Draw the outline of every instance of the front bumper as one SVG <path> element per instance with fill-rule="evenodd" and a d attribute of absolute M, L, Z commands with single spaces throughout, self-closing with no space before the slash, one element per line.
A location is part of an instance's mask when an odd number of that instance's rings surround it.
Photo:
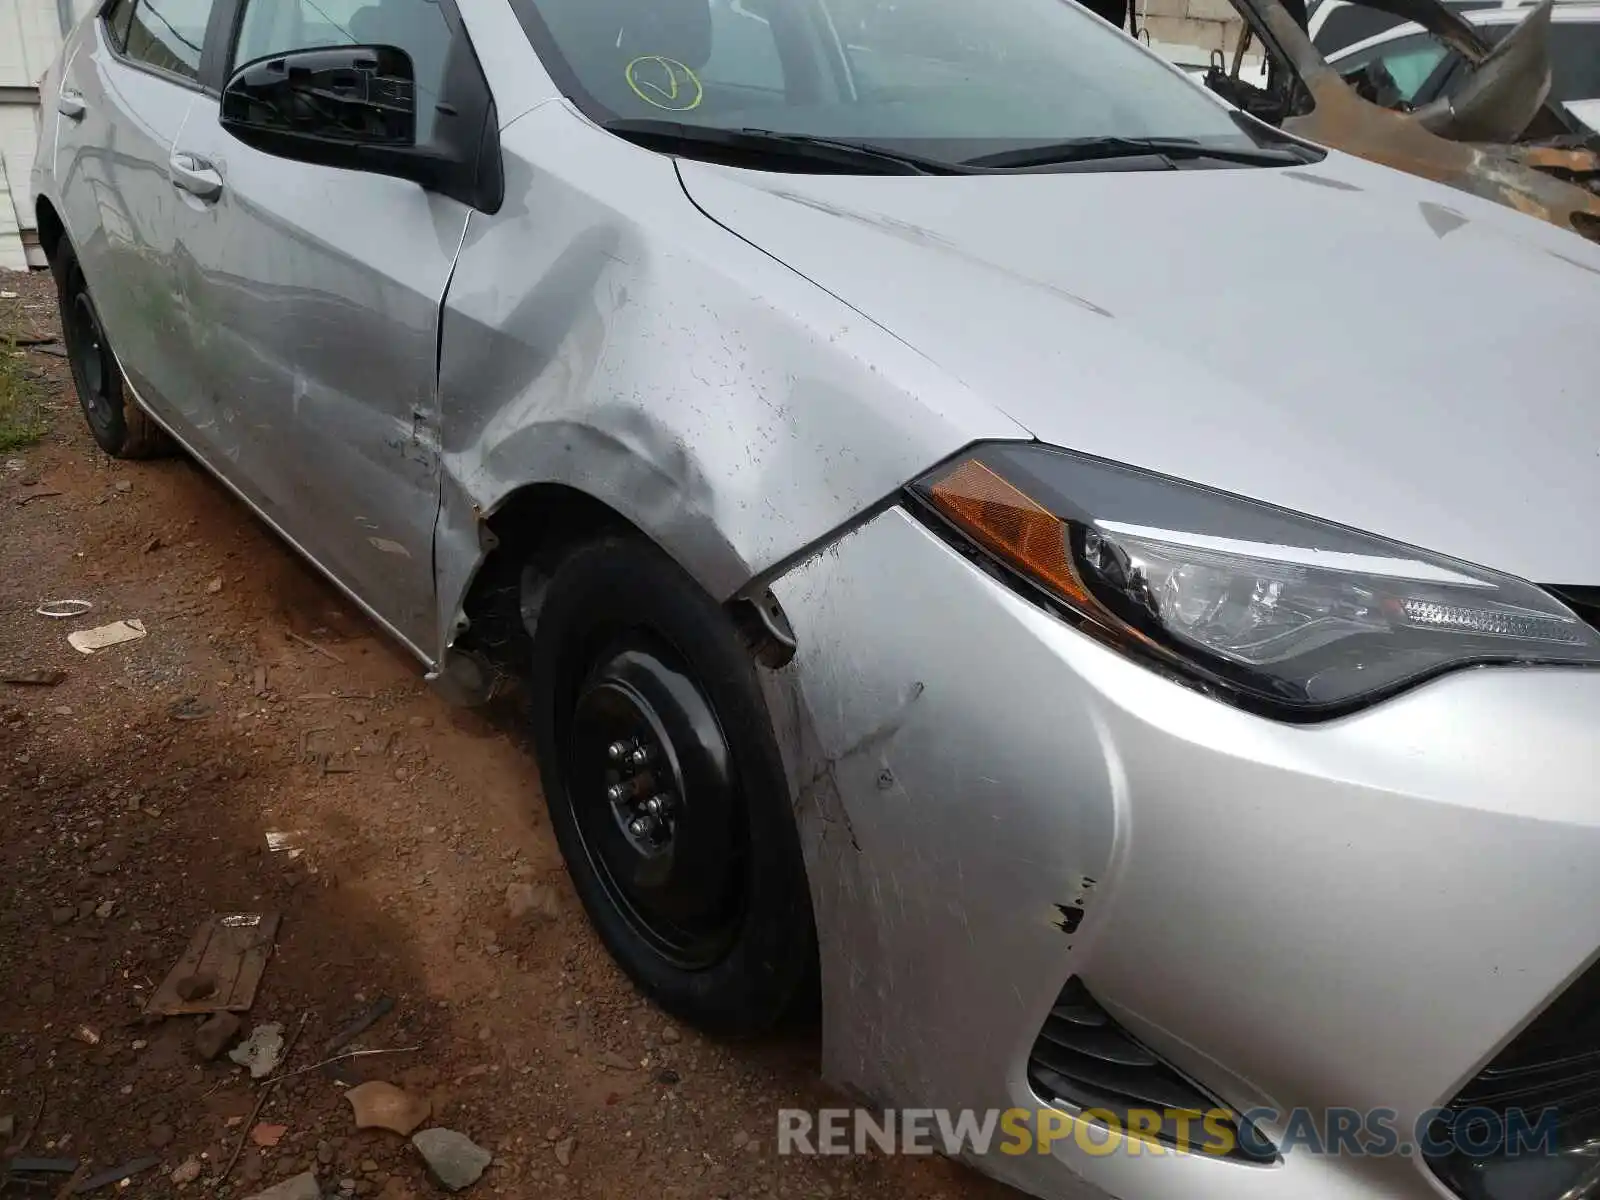
<path fill-rule="evenodd" d="M 1124 659 L 1016 595 L 896 507 L 772 585 L 798 636 L 797 659 L 766 679 L 773 716 L 793 779 L 823 953 L 825 1074 L 877 1104 L 959 1109 L 1040 1108 L 1025 1073 L 1029 1050 L 1064 982 L 1075 975 L 1141 1041 L 1237 1109 L 1392 1109 L 1403 1139 L 1596 957 L 1600 924 L 1600 670 L 1488 669 L 1449 675 L 1371 709 L 1324 725 L 1286 726 L 1232 709 Z M 985 1154 L 976 1165 L 1037 1196 L 1254 1200 L 1417 1198 L 1446 1194 L 1418 1157 L 1288 1154 L 1266 1166 L 1191 1154 L 1091 1155 L 1066 1138 L 1045 1154 Z"/>

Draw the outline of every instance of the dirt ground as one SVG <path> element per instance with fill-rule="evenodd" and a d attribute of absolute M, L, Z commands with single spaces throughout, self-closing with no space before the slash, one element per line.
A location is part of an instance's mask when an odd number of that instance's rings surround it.
<path fill-rule="evenodd" d="M 119 464 L 97 451 L 79 415 L 59 346 L 13 351 L 48 391 L 50 430 L 40 444 L 0 455 L 0 673 L 64 671 L 56 685 L 0 684 L 0 1161 L 10 1118 L 12 1153 L 80 1160 L 93 1170 L 155 1156 L 124 1195 L 245 1195 L 312 1168 L 325 1191 L 399 1199 L 442 1194 L 403 1136 L 355 1128 L 344 1084 L 386 1079 L 432 1101 L 431 1122 L 467 1134 L 495 1157 L 470 1193 L 533 1197 L 899 1197 L 999 1200 L 1015 1195 L 942 1158 L 779 1159 L 774 1152 L 778 1108 L 841 1104 L 818 1080 L 816 1034 L 730 1047 L 703 1038 L 652 1009 L 610 962 L 579 909 L 548 826 L 530 754 L 500 722 L 446 707 L 423 686 L 419 668 L 203 472 L 185 459 Z M 311 1067 L 338 1032 L 384 996 L 395 1008 L 350 1047 L 378 1051 L 319 1070 L 289 1076 L 251 1123 L 259 1086 L 226 1058 L 202 1063 L 193 1042 L 199 1017 L 145 1018 L 142 1007 L 208 915 L 229 912 L 279 913 L 278 941 L 244 1028 L 275 1021 L 291 1041 L 287 1069 Z M 57 321 L 49 276 L 1 274 L 0 338 L 54 334 Z M 125 618 L 142 620 L 147 637 L 84 657 L 68 645 L 68 633 Z M 43 601 L 86 599 L 94 608 L 75 620 L 39 616 Z M 268 850 L 267 832 L 291 834 L 301 853 Z"/>

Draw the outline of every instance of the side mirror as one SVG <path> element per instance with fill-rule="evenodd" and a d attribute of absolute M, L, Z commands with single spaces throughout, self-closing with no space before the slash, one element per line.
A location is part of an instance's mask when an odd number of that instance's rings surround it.
<path fill-rule="evenodd" d="M 504 191 L 493 102 L 468 50 L 466 71 L 460 68 L 459 38 L 452 47 L 427 140 L 418 143 L 418 92 L 412 59 L 406 51 L 392 46 L 342 46 L 298 51 L 264 58 L 240 67 L 222 89 L 220 123 L 232 136 L 262 152 L 298 161 L 398 177 L 492 213 L 498 208 Z"/>

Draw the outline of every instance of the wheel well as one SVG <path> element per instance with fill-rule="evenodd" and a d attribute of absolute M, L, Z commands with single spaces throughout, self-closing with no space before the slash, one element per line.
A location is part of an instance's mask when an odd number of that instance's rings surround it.
<path fill-rule="evenodd" d="M 653 539 L 612 507 L 588 494 L 561 484 L 538 484 L 518 489 L 485 520 L 493 544 L 476 571 L 460 609 L 469 624 L 454 648 L 479 657 L 510 677 L 520 677 L 531 657 L 531 634 L 545 590 L 568 551 L 604 536 L 634 537 L 650 543 Z M 793 635 L 775 597 L 765 589 L 758 595 L 733 597 L 724 605 L 754 657 L 769 667 L 780 666 L 794 654 Z"/>
<path fill-rule="evenodd" d="M 456 644 L 458 649 L 482 656 L 497 667 L 516 675 L 526 666 L 530 651 L 530 629 L 538 611 L 524 611 L 524 577 L 527 573 L 530 593 L 540 591 L 569 550 L 607 534 L 646 536 L 608 505 L 581 491 L 558 484 L 539 484 L 517 490 L 485 520 L 492 547 L 479 565 L 460 608 L 469 625 Z"/>
<path fill-rule="evenodd" d="M 36 219 L 40 244 L 50 262 L 54 262 L 57 250 L 65 234 L 64 226 L 52 203 L 47 198 L 41 197 L 36 205 Z"/>

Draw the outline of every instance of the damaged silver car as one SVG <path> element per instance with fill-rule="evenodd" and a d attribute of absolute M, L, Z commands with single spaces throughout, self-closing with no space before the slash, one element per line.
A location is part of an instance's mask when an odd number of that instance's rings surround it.
<path fill-rule="evenodd" d="M 745 1034 L 819 1008 L 826 1077 L 875 1105 L 1023 1117 L 1033 1142 L 943 1147 L 1040 1198 L 1205 1200 L 1555 1200 L 1592 1180 L 1600 856 L 1600 408 L 1588 338 L 1600 307 L 1600 247 L 1501 205 L 1309 143 L 1235 110 L 1075 3 L 1027 0 L 105 0 L 51 68 L 33 191 L 79 397 L 98 444 L 125 459 L 185 449 L 368 611 L 456 701 L 521 696 L 554 829 L 590 919 L 619 964 L 664 1008 L 710 1031 Z M 1473 1132 L 1529 1111 L 1549 1136 L 1534 1157 Z M 1303 1133 L 1354 1114 L 1359 1140 L 1308 1148 Z"/>

